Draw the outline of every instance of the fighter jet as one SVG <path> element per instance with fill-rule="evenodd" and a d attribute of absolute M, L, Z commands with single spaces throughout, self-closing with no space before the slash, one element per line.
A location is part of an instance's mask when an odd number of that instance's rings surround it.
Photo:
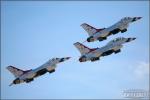
<path fill-rule="evenodd" d="M 57 64 L 65 61 L 71 58 L 69 57 L 65 57 L 63 58 L 54 58 L 47 61 L 47 62 L 35 69 L 27 70 L 25 71 L 12 66 L 8 66 L 7 69 L 14 75 L 16 79 L 14 80 L 13 81 L 9 86 L 13 85 L 14 84 L 19 84 L 24 82 L 28 83 L 34 80 L 34 78 L 35 78 L 44 74 L 47 72 L 51 73 L 55 72 L 55 69 Z"/>
<path fill-rule="evenodd" d="M 89 42 L 93 42 L 98 40 L 101 41 L 106 40 L 108 36 L 112 35 L 113 33 L 113 35 L 119 33 L 121 30 L 121 34 L 122 33 L 126 32 L 128 27 L 130 23 L 134 22 L 142 18 L 143 17 L 132 17 L 134 18 L 129 17 L 125 17 L 123 18 L 119 21 L 113 25 L 107 28 L 103 28 L 99 29 L 93 27 L 85 23 L 81 24 L 81 25 L 86 32 L 87 32 L 89 36 L 86 41 Z"/>
<path fill-rule="evenodd" d="M 79 59 L 80 63 L 81 62 L 91 61 L 92 62 L 100 59 L 100 57 L 109 55 L 113 53 L 114 53 L 116 54 L 120 52 L 122 47 L 123 47 L 123 44 L 131 41 L 137 39 L 135 38 L 129 38 L 119 37 L 115 39 L 110 41 L 111 42 L 109 42 L 104 46 L 100 48 L 93 48 L 91 49 L 78 42 L 74 43 L 74 46 L 80 51 L 81 55 L 81 57 Z"/>

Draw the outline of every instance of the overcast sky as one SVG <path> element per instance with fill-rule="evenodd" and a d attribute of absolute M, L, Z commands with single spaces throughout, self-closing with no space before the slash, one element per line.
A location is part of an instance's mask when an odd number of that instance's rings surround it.
<path fill-rule="evenodd" d="M 22 1 L 3 1 L 1 5 L 1 68 L 1 98 L 4 99 L 93 99 L 107 99 L 124 98 L 122 95 L 122 91 L 128 89 L 143 89 L 148 90 L 149 86 L 148 84 L 149 72 L 148 73 L 149 65 L 149 5 L 148 1 L 105 1 L 70 1 L 72 2 L 66 1 L 29 1 L 28 2 Z M 78 42 L 83 42 L 89 35 L 84 31 L 80 25 L 85 22 L 97 28 L 108 27 L 126 16 L 129 17 L 143 17 L 142 19 L 131 24 L 127 32 L 118 34 L 108 37 L 108 39 L 102 42 L 85 43 L 83 44 L 91 48 L 101 47 L 111 40 L 117 37 L 136 37 L 136 40 L 126 44 L 124 46 L 121 53 L 108 56 L 102 57 L 100 61 L 80 63 L 78 59 L 80 55 L 79 51 L 74 47 L 73 43 Z M 53 57 L 65 57 L 67 56 L 73 57 L 71 59 L 58 65 L 55 73 L 49 74 L 48 73 L 36 79 L 32 82 L 28 84 L 24 83 L 19 85 L 15 85 L 10 87 L 8 86 L 15 78 L 6 68 L 9 64 L 24 70 L 33 69 L 41 65 Z"/>

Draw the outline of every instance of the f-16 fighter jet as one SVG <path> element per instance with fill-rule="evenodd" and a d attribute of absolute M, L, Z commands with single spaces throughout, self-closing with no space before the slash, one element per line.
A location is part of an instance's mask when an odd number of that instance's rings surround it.
<path fill-rule="evenodd" d="M 128 38 L 121 37 L 117 38 L 113 40 L 112 40 L 109 42 L 104 46 L 100 48 L 95 48 L 91 49 L 78 42 L 74 43 L 75 47 L 80 51 L 81 55 L 81 57 L 79 59 L 80 62 L 92 61 L 92 62 L 100 59 L 101 56 L 105 56 L 110 55 L 110 54 L 115 53 L 115 54 L 120 52 L 122 47 L 123 47 L 123 44 L 131 41 L 137 39 L 135 38 Z"/>
<path fill-rule="evenodd" d="M 71 58 L 69 57 L 65 57 L 63 58 L 55 58 L 51 59 L 42 65 L 35 69 L 28 70 L 24 71 L 20 69 L 16 68 L 12 66 L 8 66 L 7 69 L 14 75 L 16 79 L 10 84 L 10 86 L 14 84 L 19 84 L 24 82 L 28 83 L 34 80 L 34 78 L 35 78 L 44 74 L 47 72 L 51 73 L 56 71 L 55 70 L 57 64 L 65 61 Z"/>
<path fill-rule="evenodd" d="M 80 25 L 84 28 L 85 32 L 86 30 L 89 36 L 87 39 L 87 42 L 93 42 L 98 40 L 101 41 L 106 40 L 109 35 L 110 37 L 110 35 L 119 33 L 121 30 L 121 34 L 122 33 L 126 32 L 128 27 L 130 23 L 134 22 L 142 18 L 143 17 L 132 17 L 134 18 L 129 17 L 125 17 L 123 18 L 118 22 L 111 26 L 107 28 L 97 29 L 85 23 L 84 23 Z"/>

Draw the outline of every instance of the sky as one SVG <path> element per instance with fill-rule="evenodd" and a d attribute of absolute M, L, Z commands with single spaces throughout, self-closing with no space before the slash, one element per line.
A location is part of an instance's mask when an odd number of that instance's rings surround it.
<path fill-rule="evenodd" d="M 141 89 L 148 90 L 149 88 L 149 25 L 149 5 L 148 1 L 78 1 L 10 1 L 2 1 L 1 4 L 1 99 L 119 99 L 124 98 L 122 95 L 122 91 L 129 89 Z M 83 44 L 91 48 L 102 47 L 111 40 L 118 37 L 136 37 L 136 40 L 126 44 L 124 46 L 121 53 L 103 57 L 98 61 L 81 63 L 78 61 L 80 54 L 78 50 L 74 47 L 73 43 L 85 41 L 88 35 L 80 25 L 85 22 L 97 28 L 109 27 L 124 17 L 142 17 L 142 19 L 129 25 L 128 32 L 120 33 L 111 36 L 106 40 L 102 42 L 97 41 L 90 43 L 85 43 Z M 37 78 L 29 84 L 24 83 L 22 84 L 11 86 L 8 85 L 16 78 L 5 68 L 10 65 L 11 65 L 24 70 L 33 69 L 38 67 L 53 57 L 69 57 L 73 57 L 66 62 L 58 64 L 55 73 L 49 74 L 49 73 Z"/>

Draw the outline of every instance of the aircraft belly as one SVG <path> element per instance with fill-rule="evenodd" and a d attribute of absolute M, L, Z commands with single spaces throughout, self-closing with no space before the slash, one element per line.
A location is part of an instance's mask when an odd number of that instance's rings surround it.
<path fill-rule="evenodd" d="M 99 32 L 96 34 L 95 35 L 96 38 L 101 37 L 106 37 L 109 33 L 110 32 L 106 29 L 102 30 L 101 32 Z"/>
<path fill-rule="evenodd" d="M 37 74 L 35 73 L 31 72 L 33 73 L 28 73 L 21 76 L 20 79 L 28 79 L 35 78 L 33 77 Z"/>
<path fill-rule="evenodd" d="M 37 77 L 43 75 L 47 72 L 47 69 L 45 68 L 40 70 L 36 72 L 35 71 L 35 76 L 33 77 Z"/>
<path fill-rule="evenodd" d="M 56 68 L 52 66 L 45 68 L 49 71 L 54 70 Z"/>
<path fill-rule="evenodd" d="M 122 23 L 118 26 L 120 30 L 127 29 L 129 25 L 128 23 Z"/>
<path fill-rule="evenodd" d="M 26 82 L 24 80 L 20 80 L 20 83 Z"/>
<path fill-rule="evenodd" d="M 96 55 L 95 53 L 96 57 L 100 57 L 102 53 L 96 53 Z"/>
<path fill-rule="evenodd" d="M 114 29 L 118 29 L 118 24 L 115 24 L 107 28 L 96 34 L 95 35 L 96 38 L 101 37 L 107 37 L 111 31 L 116 30 Z"/>
<path fill-rule="evenodd" d="M 93 52 L 88 56 L 93 57 L 100 57 L 101 53 L 98 51 L 94 52 Z"/>
<path fill-rule="evenodd" d="M 103 34 L 100 34 L 100 37 L 106 37 L 111 34 L 110 33 L 110 32 L 116 29 L 118 29 L 117 25 L 112 25 L 114 26 L 111 26 L 108 28 L 104 30 L 105 31 L 101 33 Z"/>
<path fill-rule="evenodd" d="M 123 47 L 121 46 L 123 45 L 118 45 L 120 46 L 115 46 L 111 49 L 116 50 L 117 50 Z"/>

